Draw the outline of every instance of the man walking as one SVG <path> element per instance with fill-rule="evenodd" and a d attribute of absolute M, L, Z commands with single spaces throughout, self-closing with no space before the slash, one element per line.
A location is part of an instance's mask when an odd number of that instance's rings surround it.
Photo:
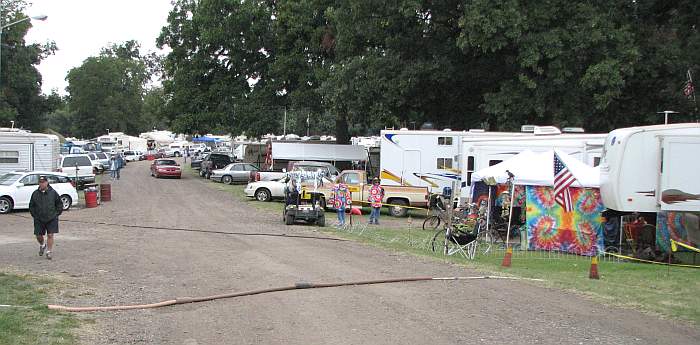
<path fill-rule="evenodd" d="M 368 201 L 371 207 L 371 211 L 369 220 L 369 224 L 373 224 L 377 225 L 380 223 L 378 222 L 384 196 L 384 189 L 381 187 L 379 179 L 375 177 L 372 181 L 372 186 L 369 191 Z"/>
<path fill-rule="evenodd" d="M 58 218 L 63 209 L 63 205 L 59 195 L 49 184 L 46 176 L 39 176 L 39 188 L 33 192 L 30 200 L 29 209 L 34 221 L 34 233 L 39 244 L 40 244 L 39 254 L 41 257 L 45 253 L 48 260 L 52 260 L 52 251 L 54 240 L 54 234 L 59 233 L 58 222 Z M 47 238 L 45 242 L 44 238 L 45 234 Z"/>

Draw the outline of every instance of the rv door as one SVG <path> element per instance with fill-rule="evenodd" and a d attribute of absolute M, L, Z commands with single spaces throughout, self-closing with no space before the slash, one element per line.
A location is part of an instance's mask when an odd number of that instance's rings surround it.
<path fill-rule="evenodd" d="M 700 152 L 700 138 L 696 136 L 660 136 L 660 142 L 661 146 L 659 172 L 659 184 L 656 192 L 657 202 L 661 210 L 668 211 L 700 211 L 700 184 L 698 180 L 698 172 L 700 168 L 700 162 L 692 158 L 697 156 L 697 152 Z"/>
<path fill-rule="evenodd" d="M 401 185 L 410 185 L 417 186 L 422 185 L 420 182 L 420 177 L 417 177 L 418 184 L 411 184 L 410 181 L 414 179 L 414 177 L 422 175 L 421 162 L 421 151 L 417 150 L 404 150 L 403 153 L 403 163 L 402 165 L 403 169 L 401 173 Z"/>

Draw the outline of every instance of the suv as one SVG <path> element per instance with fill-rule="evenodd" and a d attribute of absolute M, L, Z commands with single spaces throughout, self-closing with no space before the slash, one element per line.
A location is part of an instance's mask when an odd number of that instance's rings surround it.
<path fill-rule="evenodd" d="M 93 172 L 93 166 L 92 162 L 87 154 L 72 154 L 70 155 L 66 155 L 61 158 L 58 171 L 64 173 L 72 180 L 77 179 L 76 184 L 81 185 L 87 183 L 95 183 L 95 175 Z"/>
<path fill-rule="evenodd" d="M 233 158 L 228 154 L 214 153 L 210 153 L 205 156 L 202 160 L 199 173 L 201 177 L 206 177 L 207 179 L 210 177 L 213 170 L 223 168 L 233 162 Z"/>

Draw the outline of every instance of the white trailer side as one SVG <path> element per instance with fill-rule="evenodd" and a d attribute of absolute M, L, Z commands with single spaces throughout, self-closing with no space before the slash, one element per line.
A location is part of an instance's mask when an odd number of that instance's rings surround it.
<path fill-rule="evenodd" d="M 35 170 L 56 171 L 60 152 L 60 146 L 58 137 L 54 135 L 32 133 L 24 131 L 11 130 L 0 130 L 0 173 L 3 173 L 15 170 L 26 170 L 31 171 Z"/>
<path fill-rule="evenodd" d="M 601 197 L 606 207 L 617 211 L 634 212 L 682 211 L 700 211 L 700 183 L 698 179 L 700 168 L 699 154 L 700 150 L 700 124 L 693 123 L 622 128 L 612 131 L 606 139 L 600 168 L 601 174 Z"/>

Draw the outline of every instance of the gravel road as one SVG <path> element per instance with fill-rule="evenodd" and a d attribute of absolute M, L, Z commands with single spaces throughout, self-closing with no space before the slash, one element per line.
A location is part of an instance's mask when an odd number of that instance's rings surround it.
<path fill-rule="evenodd" d="M 60 280 L 60 291 L 50 297 L 50 303 L 75 306 L 149 303 L 187 296 L 200 296 L 292 285 L 299 281 L 332 282 L 419 276 L 473 276 L 481 274 L 455 265 L 374 248 L 349 241 L 339 241 L 304 225 L 284 226 L 279 215 L 264 214 L 227 193 L 213 188 L 210 182 L 188 175 L 179 180 L 149 178 L 148 162 L 134 162 L 122 171 L 122 179 L 112 184 L 112 201 L 97 208 L 72 210 L 63 214 L 52 262 L 38 257 L 28 211 L 0 216 L 0 270 L 50 276 Z M 299 290 L 144 310 L 80 314 L 87 321 L 78 333 L 81 344 L 392 344 L 694 344 L 700 343 L 700 331 L 697 327 L 629 310 L 601 305 L 571 293 L 539 287 L 527 282 L 496 280 L 410 282 L 406 283 Z M 179 231 L 92 224 L 88 222 L 115 223 L 154 227 L 210 230 L 237 234 Z M 283 235 L 288 236 L 249 236 L 240 233 Z"/>

